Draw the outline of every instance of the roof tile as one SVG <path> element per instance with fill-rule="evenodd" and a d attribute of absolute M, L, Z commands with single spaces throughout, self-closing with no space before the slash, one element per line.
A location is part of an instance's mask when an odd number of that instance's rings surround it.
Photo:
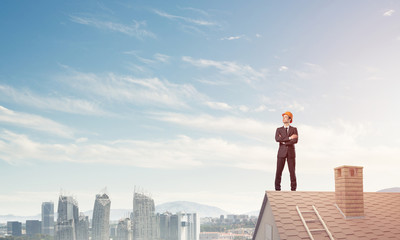
<path fill-rule="evenodd" d="M 271 206 L 281 239 L 310 239 L 296 210 L 296 206 L 300 207 L 300 211 L 312 211 L 312 205 L 316 207 L 321 217 L 336 240 L 341 239 L 351 240 L 354 239 L 397 239 L 400 234 L 400 193 L 364 193 L 364 208 L 365 216 L 361 218 L 346 219 L 340 212 L 335 203 L 335 192 L 303 192 L 299 191 L 295 192 L 286 191 L 274 192 L 266 192 Z M 314 233 L 316 240 L 322 239 L 326 239 L 326 232 Z M 308 224 L 310 228 L 321 228 L 319 221 Z M 316 218 L 314 214 L 303 213 L 304 218 L 308 219 L 312 218 Z"/>

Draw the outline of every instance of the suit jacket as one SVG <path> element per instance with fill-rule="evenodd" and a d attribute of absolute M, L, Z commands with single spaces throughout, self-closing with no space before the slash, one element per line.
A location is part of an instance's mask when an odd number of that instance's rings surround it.
<path fill-rule="evenodd" d="M 283 126 L 279 128 L 277 128 L 275 138 L 276 141 L 279 142 L 279 148 L 277 156 L 280 157 L 295 158 L 296 154 L 295 153 L 295 145 L 298 141 L 298 138 L 293 139 L 289 140 L 289 137 L 293 135 L 294 134 L 298 135 L 297 128 L 296 128 L 292 126 L 289 127 L 289 132 L 288 134 L 286 130 Z"/>

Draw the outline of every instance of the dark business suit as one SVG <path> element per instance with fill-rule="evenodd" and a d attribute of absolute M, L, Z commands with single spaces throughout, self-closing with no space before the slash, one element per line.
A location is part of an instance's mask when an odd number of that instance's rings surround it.
<path fill-rule="evenodd" d="M 290 174 L 291 186 L 292 191 L 296 190 L 297 186 L 296 176 L 295 171 L 295 157 L 296 157 L 294 144 L 298 143 L 298 137 L 290 140 L 288 138 L 294 134 L 298 135 L 297 128 L 290 126 L 288 134 L 285 127 L 277 128 L 275 138 L 276 141 L 279 142 L 279 148 L 277 156 L 277 166 L 275 180 L 275 190 L 281 190 L 281 180 L 282 172 L 284 168 L 286 159 L 287 160 Z"/>

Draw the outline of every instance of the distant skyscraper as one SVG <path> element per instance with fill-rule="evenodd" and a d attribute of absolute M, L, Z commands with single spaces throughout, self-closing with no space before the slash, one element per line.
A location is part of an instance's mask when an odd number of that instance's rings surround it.
<path fill-rule="evenodd" d="M 133 217 L 132 224 L 133 236 L 133 240 L 155 240 L 159 239 L 159 221 L 155 213 L 155 209 L 154 200 L 148 196 L 142 193 L 135 192 L 133 202 L 133 214 L 132 212 Z"/>
<path fill-rule="evenodd" d="M 104 194 L 97 194 L 94 206 L 92 224 L 92 240 L 109 240 L 110 236 L 109 231 L 110 208 L 111 202 L 107 194 L 103 193 Z"/>
<path fill-rule="evenodd" d="M 165 213 L 160 215 L 160 238 L 164 240 L 199 240 L 200 230 L 200 222 L 196 213 L 179 213 L 172 215 L 169 213 Z"/>
<path fill-rule="evenodd" d="M 88 216 L 86 216 L 82 213 L 80 213 L 76 232 L 77 240 L 88 240 L 89 238 L 89 220 Z"/>
<path fill-rule="evenodd" d="M 79 211 L 77 201 L 73 197 L 69 196 L 64 196 L 60 195 L 58 205 L 58 214 L 57 223 L 55 231 L 55 240 L 76 240 L 76 233 L 77 225 L 79 221 L 79 217 L 78 215 Z"/>
<path fill-rule="evenodd" d="M 9 235 L 16 236 L 21 236 L 22 234 L 22 223 L 20 222 L 14 221 L 11 221 L 7 222 L 7 232 Z"/>
<path fill-rule="evenodd" d="M 171 230 L 170 225 L 171 221 L 170 219 L 172 215 L 171 213 L 167 212 L 165 213 L 164 213 L 159 216 L 160 222 L 159 227 L 160 225 L 160 238 L 163 240 L 170 240 L 171 238 Z"/>
<path fill-rule="evenodd" d="M 131 219 L 127 218 L 119 221 L 117 229 L 117 235 L 116 240 L 132 240 Z"/>
<path fill-rule="evenodd" d="M 38 234 L 41 234 L 41 228 L 42 226 L 41 221 L 37 220 L 26 220 L 26 235 L 30 236 L 34 236 Z"/>
<path fill-rule="evenodd" d="M 42 205 L 42 214 L 41 212 L 42 218 L 42 234 L 51 235 L 49 236 L 54 236 L 54 203 L 52 202 L 43 202 Z"/>

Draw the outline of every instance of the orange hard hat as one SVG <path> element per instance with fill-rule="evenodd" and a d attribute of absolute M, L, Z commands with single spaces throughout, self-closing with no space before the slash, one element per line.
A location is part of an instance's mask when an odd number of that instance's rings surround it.
<path fill-rule="evenodd" d="M 283 112 L 282 116 L 287 115 L 290 117 L 290 123 L 292 123 L 293 118 L 293 114 L 290 112 L 288 111 L 284 113 Z"/>

